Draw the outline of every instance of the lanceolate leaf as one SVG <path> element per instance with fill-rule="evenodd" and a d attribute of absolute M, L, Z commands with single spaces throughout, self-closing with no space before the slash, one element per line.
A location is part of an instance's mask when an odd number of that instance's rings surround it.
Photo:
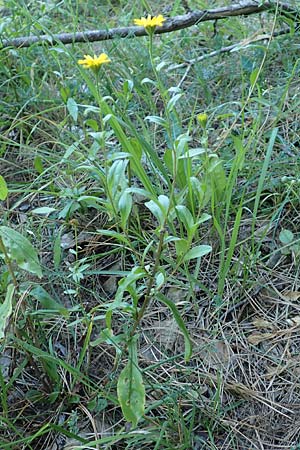
<path fill-rule="evenodd" d="M 68 309 L 63 306 L 63 305 L 59 303 L 53 298 L 51 296 L 42 286 L 36 286 L 30 293 L 35 299 L 39 301 L 42 307 L 46 310 L 55 312 L 67 317 L 69 313 Z"/>
<path fill-rule="evenodd" d="M 183 262 L 184 261 L 188 261 L 192 259 L 199 258 L 211 252 L 212 248 L 210 245 L 200 245 L 195 247 L 194 247 L 185 254 Z"/>
<path fill-rule="evenodd" d="M 119 377 L 117 386 L 118 398 L 124 416 L 127 422 L 131 422 L 134 428 L 144 413 L 145 403 L 145 388 L 143 382 L 142 375 L 137 362 L 137 347 L 136 338 L 133 338 L 128 346 L 129 357 L 127 365 L 125 367 L 122 371 Z"/>
<path fill-rule="evenodd" d="M 67 107 L 68 111 L 72 118 L 73 118 L 74 122 L 77 122 L 78 116 L 78 106 L 76 102 L 73 98 L 69 98 L 67 102 Z"/>
<path fill-rule="evenodd" d="M 23 236 L 18 232 L 8 227 L 4 226 L 0 226 L 0 237 L 1 237 L 7 253 L 10 259 L 14 260 L 20 268 L 21 268 L 36 275 L 41 278 L 42 276 L 42 272 L 41 268 L 36 251 L 28 239 Z M 0 254 L 0 256 L 4 256 Z"/>
<path fill-rule="evenodd" d="M 4 201 L 7 197 L 8 193 L 8 190 L 7 185 L 4 178 L 0 174 L 0 201 Z"/>
<path fill-rule="evenodd" d="M 7 322 L 12 312 L 12 301 L 15 288 L 12 284 L 8 285 L 6 296 L 4 301 L 0 306 L 0 339 L 3 339 L 5 336 L 5 329 L 7 325 Z"/>
<path fill-rule="evenodd" d="M 176 321 L 184 337 L 185 345 L 185 359 L 187 362 L 190 360 L 192 353 L 192 346 L 188 331 L 181 316 L 174 303 L 161 293 L 157 292 L 159 293 L 156 294 L 159 300 L 167 306 L 168 306 L 172 313 L 174 318 Z"/>

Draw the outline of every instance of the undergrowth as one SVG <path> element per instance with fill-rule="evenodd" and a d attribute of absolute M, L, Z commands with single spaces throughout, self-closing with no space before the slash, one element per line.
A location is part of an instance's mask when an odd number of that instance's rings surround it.
<path fill-rule="evenodd" d="M 299 400 L 299 240 L 299 68 L 297 31 L 272 40 L 255 41 L 255 36 L 283 26 L 279 11 L 254 17 L 226 19 L 155 37 L 150 26 L 147 37 L 94 43 L 0 49 L 0 103 L 0 257 L 0 386 L 1 392 L 0 449 L 290 449 L 299 446 L 297 419 Z M 158 3 L 107 1 L 99 7 L 96 2 L 17 2 L 10 0 L 1 9 L 1 27 L 4 39 L 24 35 L 132 25 L 136 17 L 183 14 L 189 8 L 219 7 L 223 2 L 171 2 L 161 11 Z M 243 43 L 232 52 L 197 61 L 197 57 L 238 42 Z M 107 55 L 99 66 L 83 55 Z"/>

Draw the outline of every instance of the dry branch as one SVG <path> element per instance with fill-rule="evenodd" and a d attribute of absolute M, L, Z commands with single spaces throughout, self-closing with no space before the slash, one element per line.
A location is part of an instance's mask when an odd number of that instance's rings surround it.
<path fill-rule="evenodd" d="M 174 31 L 190 27 L 205 21 L 212 21 L 226 18 L 234 16 L 245 16 L 258 13 L 265 11 L 273 11 L 278 8 L 281 14 L 294 19 L 295 21 L 299 19 L 299 13 L 290 4 L 274 1 L 252 1 L 242 0 L 238 3 L 210 10 L 205 10 L 201 11 L 195 10 L 183 15 L 173 17 L 168 19 L 163 26 L 155 30 L 156 34 L 168 33 Z M 91 42 L 107 40 L 118 38 L 129 38 L 146 35 L 146 30 L 142 27 L 133 26 L 129 27 L 112 28 L 107 30 L 94 30 L 82 32 L 41 35 L 15 38 L 2 41 L 2 48 L 11 47 L 28 47 L 34 44 L 40 45 L 44 44 L 52 46 L 61 43 L 66 44 L 84 42 Z"/>

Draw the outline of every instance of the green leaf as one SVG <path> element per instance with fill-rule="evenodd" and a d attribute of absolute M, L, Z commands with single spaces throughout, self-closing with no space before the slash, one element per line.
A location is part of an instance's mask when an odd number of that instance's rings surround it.
<path fill-rule="evenodd" d="M 6 249 L 7 254 L 9 258 L 15 261 L 19 267 L 27 271 L 36 275 L 41 278 L 42 276 L 42 272 L 41 268 L 36 251 L 28 239 L 23 236 L 18 232 L 8 227 L 4 226 L 0 226 L 0 236 Z M 0 254 L 1 257 L 5 256 Z"/>
<path fill-rule="evenodd" d="M 0 340 L 4 338 L 5 336 L 5 331 L 7 324 L 7 322 L 12 312 L 12 301 L 15 288 L 11 283 L 7 288 L 6 296 L 4 302 L 0 306 Z"/>
<path fill-rule="evenodd" d="M 55 268 L 57 269 L 60 265 L 62 255 L 61 240 L 61 236 L 62 230 L 59 230 L 59 231 L 55 239 L 53 247 L 53 259 Z"/>
<path fill-rule="evenodd" d="M 169 101 L 167 105 L 167 110 L 169 113 L 174 109 L 175 105 L 180 98 L 182 97 L 183 93 L 179 93 L 175 95 L 169 100 Z"/>
<path fill-rule="evenodd" d="M 175 208 L 178 214 L 178 216 L 180 220 L 184 225 L 187 231 L 189 232 L 189 230 L 193 227 L 194 223 L 193 217 L 191 213 L 187 207 L 183 205 L 177 205 L 176 208 Z"/>
<path fill-rule="evenodd" d="M 199 219 L 196 223 L 197 225 L 201 224 L 206 221 L 210 219 L 211 219 L 211 215 L 207 214 L 208 213 L 203 213 Z"/>
<path fill-rule="evenodd" d="M 0 174 L 0 200 L 3 201 L 7 198 L 8 192 L 8 190 L 6 182 L 4 178 Z"/>
<path fill-rule="evenodd" d="M 223 161 L 214 155 L 215 156 L 210 159 L 208 172 L 210 175 L 211 185 L 217 197 L 217 200 L 220 201 L 223 197 L 225 190 L 227 182 L 225 171 L 223 165 Z"/>
<path fill-rule="evenodd" d="M 121 225 L 123 229 L 125 229 L 127 224 L 128 220 L 132 207 L 132 197 L 130 193 L 126 190 L 124 190 L 124 191 L 121 195 L 118 204 L 118 208 L 120 212 L 121 218 Z"/>
<path fill-rule="evenodd" d="M 192 354 L 192 346 L 189 334 L 182 318 L 173 301 L 169 300 L 165 295 L 157 291 L 156 295 L 159 300 L 167 306 L 171 311 L 175 320 L 182 333 L 184 337 L 185 345 L 185 359 L 187 363 L 190 359 Z"/>
<path fill-rule="evenodd" d="M 178 238 L 175 240 L 175 244 L 176 254 L 178 258 L 180 258 L 185 254 L 190 246 L 189 242 L 186 239 L 182 238 Z"/>
<path fill-rule="evenodd" d="M 260 70 L 259 68 L 255 68 L 251 73 L 250 75 L 250 79 L 251 87 L 253 87 L 257 81 Z"/>
<path fill-rule="evenodd" d="M 115 160 L 109 169 L 107 176 L 107 187 L 109 191 L 114 202 L 119 200 L 121 193 L 126 189 L 128 184 L 127 179 L 125 172 L 128 164 L 128 160 Z"/>
<path fill-rule="evenodd" d="M 129 359 L 127 364 L 120 374 L 117 385 L 117 389 L 118 399 L 124 416 L 127 422 L 131 422 L 134 428 L 144 413 L 145 403 L 145 388 L 143 382 L 142 375 L 137 363 L 137 348 L 136 339 L 133 339 L 128 345 Z"/>
<path fill-rule="evenodd" d="M 122 302 L 124 294 L 128 289 L 130 286 L 134 286 L 135 282 L 147 276 L 147 273 L 144 268 L 137 266 L 135 266 L 128 275 L 120 280 L 117 292 L 116 292 L 114 301 L 110 306 L 110 308 L 117 306 Z"/>
<path fill-rule="evenodd" d="M 193 158 L 197 156 L 202 155 L 208 151 L 204 148 L 194 148 L 185 152 L 183 155 L 179 156 L 178 160 L 179 159 L 182 159 Z"/>
<path fill-rule="evenodd" d="M 32 290 L 31 289 L 30 295 L 40 302 L 44 309 L 59 313 L 60 314 L 67 317 L 69 314 L 68 309 L 66 308 L 61 304 L 55 301 L 42 286 L 37 286 L 37 287 Z"/>
<path fill-rule="evenodd" d="M 133 171 L 137 176 L 143 185 L 146 190 L 150 192 L 154 195 L 155 193 L 155 188 L 152 184 L 151 180 L 147 174 L 144 168 L 141 160 L 142 156 L 142 150 L 141 143 L 136 139 L 130 139 L 128 143 L 128 148 L 132 157 L 130 161 L 130 166 Z"/>
<path fill-rule="evenodd" d="M 282 229 L 279 235 L 279 239 L 282 244 L 286 245 L 291 244 L 294 240 L 294 235 L 291 231 L 287 229 Z"/>
<path fill-rule="evenodd" d="M 159 116 L 148 116 L 144 119 L 147 120 L 151 123 L 155 123 L 155 124 L 163 126 L 165 128 L 167 128 L 168 127 L 167 122 L 165 119 Z"/>
<path fill-rule="evenodd" d="M 76 102 L 73 98 L 69 98 L 67 102 L 67 107 L 68 111 L 72 118 L 73 118 L 74 122 L 77 122 L 78 116 L 78 106 Z"/>
<path fill-rule="evenodd" d="M 95 340 L 90 342 L 89 344 L 91 347 L 95 347 L 105 342 L 106 343 L 110 345 L 113 345 L 117 353 L 120 355 L 122 354 L 123 346 L 124 343 L 126 338 L 124 333 L 123 335 L 123 333 L 116 336 L 112 333 L 114 332 L 109 328 L 106 328 L 101 331 L 100 336 L 100 337 Z"/>
<path fill-rule="evenodd" d="M 197 246 L 188 251 L 183 260 L 184 262 L 188 261 L 192 259 L 199 258 L 211 252 L 212 248 L 210 245 L 199 245 L 201 246 Z"/>
<path fill-rule="evenodd" d="M 43 164 L 42 159 L 41 157 L 37 155 L 34 159 L 34 167 L 38 174 L 42 174 L 44 170 L 44 168 Z"/>
<path fill-rule="evenodd" d="M 93 129 L 94 132 L 98 132 L 99 127 L 98 122 L 94 119 L 87 119 L 85 123 L 85 125 Z"/>
<path fill-rule="evenodd" d="M 145 203 L 145 205 L 152 213 L 157 219 L 162 227 L 162 225 L 163 225 L 168 213 L 169 209 L 169 199 L 167 196 L 163 195 L 159 195 L 157 200 L 156 201 L 150 200 L 151 201 Z"/>
<path fill-rule="evenodd" d="M 130 243 L 128 239 L 124 236 L 124 234 L 116 232 L 117 231 L 111 230 L 101 229 L 97 229 L 97 232 L 99 235 L 108 236 L 113 238 L 120 242 L 121 242 L 130 247 Z"/>
<path fill-rule="evenodd" d="M 44 206 L 46 207 L 39 207 L 32 210 L 31 213 L 43 215 L 47 215 L 57 210 L 53 207 L 48 207 Z"/>

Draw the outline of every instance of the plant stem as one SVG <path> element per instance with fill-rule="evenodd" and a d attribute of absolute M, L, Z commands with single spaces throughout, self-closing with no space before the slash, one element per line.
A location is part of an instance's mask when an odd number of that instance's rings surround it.
<path fill-rule="evenodd" d="M 151 274 L 149 280 L 143 303 L 138 314 L 136 319 L 130 332 L 130 338 L 133 337 L 138 326 L 143 317 L 152 297 L 151 292 L 154 282 L 156 274 L 160 264 L 160 258 L 163 248 L 163 244 L 165 233 L 165 226 L 163 226 L 160 231 L 159 242 L 155 260 L 154 266 Z"/>

